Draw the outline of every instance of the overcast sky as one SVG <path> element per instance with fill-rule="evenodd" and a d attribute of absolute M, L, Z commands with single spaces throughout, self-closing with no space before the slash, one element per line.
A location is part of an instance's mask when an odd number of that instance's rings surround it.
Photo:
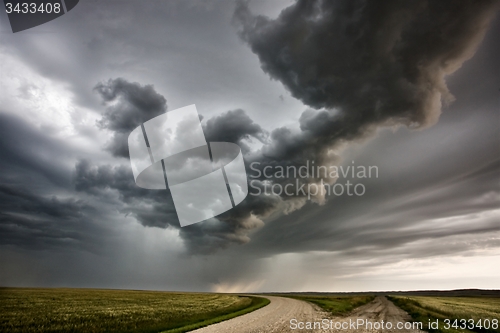
<path fill-rule="evenodd" d="M 82 0 L 72 11 L 46 24 L 13 34 L 6 13 L 0 10 L 0 286 L 61 286 L 233 292 L 264 291 L 352 291 L 478 288 L 500 289 L 500 64 L 498 1 L 386 1 L 382 4 L 369 1 L 160 1 Z M 325 184 L 362 183 L 364 195 L 314 196 L 250 195 L 234 209 L 210 220 L 181 229 L 169 191 L 143 190 L 134 184 L 126 142 L 129 132 L 151 117 L 192 104 L 197 106 L 207 141 L 231 141 L 241 146 L 249 176 L 252 161 L 264 166 L 301 166 L 312 161 L 322 166 L 377 166 L 379 177 L 324 179 Z M 262 189 L 271 184 L 295 183 L 295 179 L 273 179 L 265 183 L 261 176 L 254 184 Z M 318 177 L 298 180 L 303 184 L 317 184 Z"/>

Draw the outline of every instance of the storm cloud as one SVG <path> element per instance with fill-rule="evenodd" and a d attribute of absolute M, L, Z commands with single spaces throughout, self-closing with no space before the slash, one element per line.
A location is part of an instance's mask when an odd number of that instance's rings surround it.
<path fill-rule="evenodd" d="M 500 19 L 493 19 L 498 5 L 491 1 L 286 1 L 139 1 L 85 1 L 65 16 L 25 32 L 12 35 L 5 12 L 0 12 L 0 132 L 0 267 L 0 284 L 16 286 L 59 286 L 243 292 L 301 290 L 336 291 L 441 288 L 497 288 L 500 271 L 491 263 L 500 260 L 500 213 L 498 116 L 500 77 L 498 73 Z M 310 196 L 251 195 L 229 212 L 181 229 L 169 190 L 146 190 L 136 186 L 128 158 L 127 135 L 138 125 L 161 114 L 191 104 L 197 105 L 207 142 L 230 141 L 242 147 L 252 192 L 295 183 L 296 179 L 257 177 L 254 168 L 303 167 L 307 161 L 326 166 L 377 165 L 380 178 L 357 180 L 367 186 L 364 196 Z M 326 178 L 322 181 L 340 185 L 351 178 Z M 318 177 L 297 180 L 302 184 L 319 183 Z"/>
<path fill-rule="evenodd" d="M 129 82 L 121 78 L 116 79 L 111 79 L 106 82 L 102 82 L 96 85 L 94 89 L 100 96 L 103 102 L 106 107 L 102 117 L 97 123 L 100 128 L 107 129 L 114 133 L 112 141 L 108 144 L 107 149 L 115 156 L 129 158 L 127 142 L 128 134 L 134 129 L 146 121 L 159 115 L 167 111 L 167 103 L 166 99 L 155 91 L 152 85 L 141 86 L 139 83 Z"/>
<path fill-rule="evenodd" d="M 245 3 L 241 1 L 236 9 L 234 19 L 240 28 L 239 34 L 259 58 L 263 70 L 286 87 L 292 95 L 313 108 L 305 111 L 299 119 L 300 132 L 283 126 L 271 132 L 270 141 L 257 152 L 246 157 L 248 162 L 259 162 L 260 167 L 271 166 L 303 166 L 308 161 L 314 161 L 319 165 L 338 165 L 341 159 L 339 154 L 346 143 L 367 139 L 380 127 L 405 126 L 412 129 L 424 128 L 436 123 L 444 105 L 454 100 L 447 87 L 445 77 L 459 69 L 465 61 L 471 58 L 485 34 L 499 2 L 451 1 L 434 2 L 426 1 L 403 2 L 390 0 L 382 5 L 367 1 L 299 1 L 282 11 L 276 19 L 252 15 Z M 305 197 L 288 198 L 284 196 L 279 198 L 280 204 L 267 205 L 266 215 L 273 214 L 269 210 L 276 209 L 290 212 L 305 205 Z M 251 206 L 246 216 L 261 215 Z M 306 182 L 318 183 L 318 179 L 311 177 Z M 325 177 L 327 183 L 333 183 L 337 179 Z M 317 202 L 324 203 L 324 198 L 318 195 Z M 227 219 L 240 219 L 245 213 Z M 267 203 L 271 197 L 261 200 Z"/>
<path fill-rule="evenodd" d="M 381 6 L 368 1 L 299 1 L 282 11 L 276 19 L 252 15 L 244 1 L 238 4 L 233 17 L 241 37 L 259 58 L 262 68 L 270 77 L 279 81 L 297 98 L 310 107 L 299 117 L 299 131 L 285 126 L 275 129 L 269 134 L 241 109 L 228 111 L 203 123 L 206 140 L 235 142 L 242 146 L 247 166 L 256 161 L 261 169 L 267 166 L 304 166 L 309 161 L 315 161 L 317 165 L 333 166 L 341 163 L 341 152 L 346 143 L 369 139 L 380 127 L 404 126 L 412 129 L 425 128 L 436 123 L 444 105 L 454 101 L 444 78 L 459 69 L 465 61 L 471 58 L 487 30 L 498 3 L 491 1 L 480 2 L 468 1 L 460 2 L 446 1 L 438 3 L 425 1 L 408 2 L 390 1 Z M 244 243 L 249 241 L 248 232 L 262 225 L 264 219 L 274 214 L 289 213 L 301 208 L 307 203 L 306 195 L 287 196 L 283 195 L 250 196 L 235 208 L 203 224 L 182 228 L 180 234 L 193 252 L 209 252 L 233 242 Z M 97 84 L 96 89 L 107 108 L 97 125 L 113 132 L 113 140 L 107 148 L 116 156 L 127 157 L 126 138 L 129 132 L 138 125 L 166 111 L 166 99 L 149 85 L 143 86 L 120 78 Z M 133 214 L 143 225 L 179 228 L 170 194 L 135 188 L 131 173 L 121 167 L 99 166 L 92 167 L 81 161 L 77 166 L 77 189 L 90 192 L 96 189 L 111 188 L 117 190 L 126 205 L 122 212 Z M 261 178 L 253 181 L 253 186 L 263 190 L 275 183 L 294 185 L 294 179 L 272 179 L 270 183 Z M 261 149 L 252 152 L 244 140 L 252 138 L 264 143 Z M 325 204 L 325 193 L 313 194 L 313 202 Z M 297 183 L 319 183 L 321 178 L 310 177 Z M 323 181 L 332 185 L 337 179 L 326 176 Z M 143 200 L 151 204 L 150 209 L 143 209 Z"/>
<path fill-rule="evenodd" d="M 373 133 L 374 127 L 403 125 L 412 128 L 420 128 L 432 125 L 438 120 L 443 105 L 454 100 L 446 85 L 445 78 L 461 67 L 474 53 L 485 33 L 498 5 L 496 1 L 438 1 L 386 1 L 383 5 L 369 1 L 318 1 L 299 1 L 287 8 L 275 19 L 252 15 L 245 3 L 241 1 L 235 12 L 235 20 L 240 26 L 240 36 L 259 58 L 263 70 L 286 87 L 293 96 L 315 109 L 304 112 L 300 118 L 300 133 L 294 135 L 286 128 L 275 129 L 271 135 L 273 142 L 262 149 L 266 156 L 280 160 L 308 157 L 322 163 L 328 163 L 328 155 L 336 144 L 368 136 Z"/>
<path fill-rule="evenodd" d="M 95 244 L 107 233 L 106 228 L 93 222 L 95 218 L 103 218 L 96 208 L 84 200 L 67 193 L 67 189 L 72 187 L 71 172 L 62 166 L 54 164 L 53 160 L 64 161 L 71 153 L 69 149 L 56 140 L 47 137 L 19 118 L 1 113 L 0 118 L 0 185 L 0 244 L 35 250 L 47 250 L 75 248 L 92 252 L 96 249 Z"/>
<path fill-rule="evenodd" d="M 217 116 L 208 120 L 203 127 L 204 133 L 207 141 L 219 142 L 229 142 L 238 143 L 242 148 L 244 152 L 249 152 L 249 147 L 242 141 L 245 139 L 256 139 L 262 142 L 266 141 L 268 134 L 260 125 L 255 123 L 242 109 L 228 111 L 219 116 Z"/>
<path fill-rule="evenodd" d="M 302 130 L 345 137 L 358 134 L 369 124 L 402 124 L 413 127 L 424 127 L 435 123 L 441 112 L 441 105 L 454 99 L 446 86 L 445 77 L 460 68 L 463 62 L 472 56 L 483 37 L 498 5 L 497 1 L 405 1 L 386 1 L 382 4 L 367 0 L 345 1 L 302 0 L 287 8 L 274 20 L 261 16 L 253 16 L 245 4 L 241 1 L 235 13 L 235 20 L 240 26 L 240 36 L 259 58 L 263 70 L 286 87 L 292 95 L 311 107 L 336 110 L 339 114 L 333 117 L 318 113 L 319 123 L 310 118 L 301 125 Z"/>
<path fill-rule="evenodd" d="M 249 241 L 247 232 L 262 224 L 261 220 L 251 217 L 254 213 L 265 217 L 268 211 L 274 209 L 276 200 L 251 197 L 232 211 L 229 216 L 223 215 L 201 224 L 180 228 L 170 190 L 158 191 L 142 189 L 135 184 L 131 170 L 129 166 L 95 165 L 82 158 L 75 166 L 74 184 L 77 191 L 88 193 L 98 198 L 106 196 L 106 192 L 111 190 L 117 193 L 122 203 L 120 212 L 125 215 L 130 214 L 146 227 L 172 228 L 179 229 L 179 234 L 185 241 L 189 251 L 195 253 L 211 253 L 232 243 L 245 243 Z M 103 101 L 105 108 L 101 118 L 97 123 L 99 127 L 112 133 L 112 143 L 106 147 L 114 156 L 128 157 L 127 137 L 130 131 L 144 122 L 166 111 L 166 99 L 149 85 L 145 86 L 118 78 L 97 85 L 95 89 Z M 204 127 L 207 139 L 211 141 L 225 141 L 239 143 L 245 148 L 243 140 L 252 137 L 261 141 L 265 140 L 267 134 L 259 125 L 254 123 L 243 110 L 233 110 L 207 121 Z"/>

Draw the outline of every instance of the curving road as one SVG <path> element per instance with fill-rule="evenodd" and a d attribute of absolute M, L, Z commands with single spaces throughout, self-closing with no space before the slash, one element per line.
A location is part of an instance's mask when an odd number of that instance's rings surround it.
<path fill-rule="evenodd" d="M 333 317 L 323 311 L 314 305 L 306 302 L 283 297 L 264 296 L 272 301 L 269 305 L 248 314 L 231 319 L 226 321 L 193 331 L 197 333 L 230 333 L 237 332 L 241 333 L 294 332 L 343 332 L 347 333 L 356 332 L 383 332 L 414 333 L 422 331 L 415 330 L 397 329 L 396 326 L 398 322 L 403 323 L 407 322 L 410 318 L 408 314 L 394 305 L 384 297 L 378 297 L 372 302 L 356 309 L 349 315 L 345 317 Z M 392 325 L 394 329 L 381 329 L 381 328 L 361 326 L 357 329 L 347 327 L 349 322 L 360 322 L 360 320 L 375 322 L 379 322 L 384 321 L 386 326 L 389 321 Z M 327 327 L 312 329 L 302 329 L 298 325 L 294 327 L 291 323 L 291 319 L 297 319 L 296 323 L 317 322 L 329 323 Z M 340 328 L 343 322 L 345 329 Z M 339 329 L 334 328 L 336 323 Z"/>
<path fill-rule="evenodd" d="M 290 318 L 296 318 L 299 320 L 306 321 L 316 320 L 321 317 L 327 316 L 318 310 L 309 303 L 293 299 L 282 297 L 266 296 L 271 302 L 269 305 L 247 314 L 226 321 L 193 331 L 197 333 L 232 333 L 237 332 L 245 333 L 290 332 Z"/>

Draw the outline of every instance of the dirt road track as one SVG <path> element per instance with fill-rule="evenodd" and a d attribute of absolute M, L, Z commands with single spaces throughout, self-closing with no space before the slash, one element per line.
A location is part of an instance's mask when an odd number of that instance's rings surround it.
<path fill-rule="evenodd" d="M 397 329 L 397 323 L 406 323 L 410 321 L 411 317 L 404 311 L 396 306 L 384 297 L 378 295 L 374 301 L 358 308 L 353 311 L 349 316 L 341 318 L 337 317 L 333 319 L 336 321 L 348 321 L 350 320 L 355 321 L 358 319 L 363 319 L 372 323 L 384 321 L 384 323 L 391 322 L 393 329 L 375 329 L 370 330 L 362 329 L 355 330 L 351 329 L 338 331 L 339 330 L 331 330 L 327 332 L 342 332 L 346 333 L 361 332 L 384 332 L 413 333 L 423 332 L 424 331 L 409 329 Z"/>
<path fill-rule="evenodd" d="M 271 300 L 271 303 L 263 308 L 242 316 L 223 322 L 193 331 L 197 333 L 258 333 L 305 332 L 341 332 L 345 333 L 362 332 L 396 332 L 400 333 L 421 332 L 417 330 L 396 329 L 397 322 L 407 322 L 410 318 L 404 311 L 398 308 L 384 297 L 377 297 L 374 301 L 355 310 L 348 316 L 344 317 L 332 317 L 317 307 L 309 303 L 293 299 L 281 297 L 265 296 Z M 331 329 L 318 329 L 314 330 L 300 329 L 291 329 L 290 324 L 290 320 L 294 318 L 301 322 L 312 322 L 327 319 L 337 322 L 344 322 L 355 321 L 359 319 L 364 319 L 373 322 L 379 322 L 383 320 L 384 323 L 391 322 L 394 328 L 391 330 L 384 329 L 384 330 L 377 329 L 367 330 L 361 328 L 356 330 L 352 329 L 341 330 Z"/>

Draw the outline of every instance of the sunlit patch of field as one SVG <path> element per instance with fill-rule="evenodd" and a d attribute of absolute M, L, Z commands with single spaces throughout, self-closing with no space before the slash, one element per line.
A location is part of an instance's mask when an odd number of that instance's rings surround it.
<path fill-rule="evenodd" d="M 456 318 L 459 322 L 462 319 L 472 319 L 476 324 L 481 319 L 481 327 L 475 327 L 471 329 L 445 329 L 444 325 L 440 325 L 439 329 L 435 330 L 430 329 L 429 331 L 434 332 L 500 332 L 500 329 L 492 327 L 492 319 L 500 320 L 500 298 L 488 297 L 444 297 L 414 296 L 408 297 L 399 296 L 388 298 L 410 314 L 415 321 L 420 321 L 424 323 L 424 328 L 426 327 L 426 323 L 430 320 L 440 319 L 440 324 L 443 324 L 443 319 L 450 319 L 452 323 Z M 488 320 L 488 327 L 484 327 L 485 320 Z"/>
<path fill-rule="evenodd" d="M 0 332 L 97 332 L 158 332 L 176 329 L 175 332 L 181 332 L 203 326 L 248 312 L 265 305 L 269 302 L 261 298 L 247 297 L 226 294 L 184 293 L 149 291 L 74 289 L 37 289 L 15 288 L 0 288 Z"/>

